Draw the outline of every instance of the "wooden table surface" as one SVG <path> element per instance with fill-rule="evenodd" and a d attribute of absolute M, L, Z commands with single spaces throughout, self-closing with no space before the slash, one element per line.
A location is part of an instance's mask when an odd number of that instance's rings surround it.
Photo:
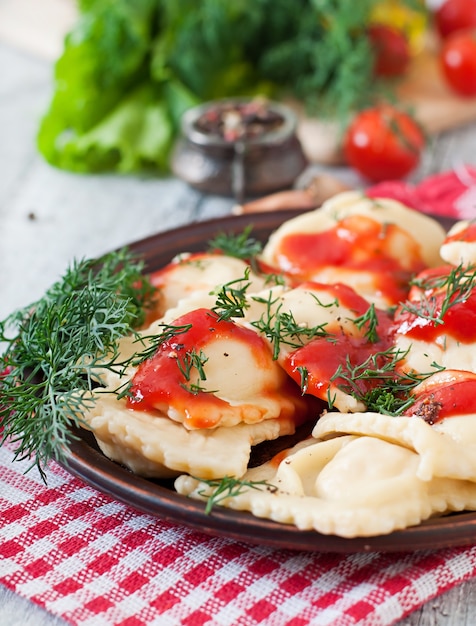
<path fill-rule="evenodd" d="M 73 18 L 68 0 L 52 0 L 48 5 L 56 10 L 56 22 L 34 10 L 38 0 L 0 0 L 0 172 L 0 320 L 17 307 L 27 304 L 42 294 L 74 258 L 95 256 L 114 248 L 157 232 L 190 222 L 229 214 L 234 203 L 231 198 L 202 195 L 174 178 L 156 178 L 107 176 L 79 176 L 51 168 L 39 156 L 35 147 L 35 136 L 39 118 L 47 105 L 52 89 L 52 60 L 61 48 L 61 35 Z M 460 586 L 430 602 L 399 624 L 411 626 L 473 626 L 476 622 L 476 579 Z M 434 138 L 412 180 L 419 180 L 431 173 L 445 170 L 463 163 L 476 165 L 476 125 L 468 125 Z M 58 626 L 64 622 L 0 586 L 0 624 L 7 626 Z M 329 171 L 350 185 L 363 185 L 355 174 L 345 168 L 312 167 L 316 172 Z M 42 34 L 38 36 L 38 20 L 42 18 Z"/>

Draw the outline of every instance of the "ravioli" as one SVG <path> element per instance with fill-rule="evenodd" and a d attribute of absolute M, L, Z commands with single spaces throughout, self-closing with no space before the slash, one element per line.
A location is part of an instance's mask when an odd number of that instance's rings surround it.
<path fill-rule="evenodd" d="M 128 403 L 129 408 L 137 410 L 156 410 L 190 429 L 215 428 L 219 426 L 233 426 L 240 423 L 255 423 L 272 418 L 289 417 L 294 418 L 296 423 L 301 423 L 307 416 L 309 405 L 298 386 L 288 377 L 272 356 L 268 343 L 255 332 L 228 320 L 224 320 L 209 309 L 197 309 L 175 320 L 171 335 L 159 343 L 154 355 L 139 365 L 132 378 Z"/>
<path fill-rule="evenodd" d="M 476 483 L 443 478 L 423 479 L 418 476 L 419 455 L 406 447 L 373 437 L 348 435 L 333 438 L 328 441 L 309 441 L 289 451 L 287 456 L 244 473 L 242 487 L 238 494 L 220 501 L 221 505 L 238 510 L 246 510 L 258 517 L 264 517 L 280 523 L 291 524 L 302 530 L 310 530 L 347 537 L 382 535 L 417 524 L 431 516 L 476 506 Z M 179 476 L 174 483 L 178 493 L 200 499 L 213 496 L 213 488 L 189 476 Z"/>
<path fill-rule="evenodd" d="M 384 308 L 394 305 L 405 297 L 409 278 L 426 267 L 441 263 L 439 250 L 446 233 L 436 220 L 412 210 L 393 200 L 367 198 L 358 192 L 344 192 L 325 202 L 321 208 L 308 212 L 286 222 L 271 235 L 262 253 L 262 261 L 287 275 L 296 283 L 308 280 L 330 283 L 342 282 L 353 287 L 358 293 L 377 306 Z"/>
<path fill-rule="evenodd" d="M 170 309 L 177 306 L 179 302 L 194 294 L 208 294 L 223 285 L 244 278 L 246 272 L 250 271 L 249 275 L 250 291 L 259 291 L 265 288 L 267 282 L 266 277 L 259 276 L 251 271 L 248 264 L 243 260 L 222 254 L 202 253 L 185 253 L 178 256 L 169 264 L 163 268 L 151 274 L 150 279 L 152 283 L 158 290 L 156 313 L 157 318 L 161 317 Z"/>
<path fill-rule="evenodd" d="M 456 267 L 450 265 L 446 265 L 424 271 L 415 278 L 416 284 L 410 291 L 408 299 L 396 308 L 394 330 L 396 348 L 405 354 L 406 369 L 424 373 L 430 371 L 432 362 L 449 369 L 462 369 L 476 372 L 476 352 L 473 348 L 476 341 L 476 291 L 473 287 L 475 282 L 475 268 Z"/>
<path fill-rule="evenodd" d="M 309 282 L 292 289 L 273 288 L 268 291 L 249 296 L 250 305 L 245 314 L 243 321 L 269 339 L 278 362 L 286 373 L 303 389 L 303 393 L 310 394 L 327 402 L 331 397 L 336 408 L 342 411 L 356 411 L 365 409 L 365 405 L 341 389 L 339 379 L 332 380 L 336 370 L 345 367 L 348 360 L 358 358 L 364 360 L 370 353 L 386 347 L 382 342 L 370 343 L 367 336 L 368 326 L 361 321 L 370 309 L 369 303 L 349 286 L 341 284 L 324 284 Z M 380 320 L 381 328 L 387 328 L 390 323 L 390 317 L 380 311 L 375 316 Z"/>
<path fill-rule="evenodd" d="M 313 431 L 313 436 L 320 439 L 325 439 L 348 435 L 369 436 L 402 446 L 417 453 L 419 457 L 416 475 L 422 480 L 428 481 L 435 477 L 467 480 L 476 482 L 476 441 L 475 414 L 458 416 L 454 415 L 439 423 L 437 427 L 430 425 L 419 417 L 395 417 L 371 412 L 348 414 L 329 412 L 319 419 Z M 379 466 L 372 459 L 371 466 L 380 471 Z"/>
<path fill-rule="evenodd" d="M 463 220 L 458 222 L 449 230 L 441 247 L 440 253 L 443 260 L 455 266 L 461 265 L 466 266 L 476 265 L 476 221 Z"/>
<path fill-rule="evenodd" d="M 243 476 L 249 462 L 251 447 L 264 441 L 295 433 L 295 420 L 288 416 L 268 420 L 255 424 L 239 424 L 231 428 L 225 427 L 189 430 L 165 416 L 155 413 L 128 410 L 125 400 L 119 400 L 111 393 L 100 391 L 94 393 L 94 406 L 80 418 L 92 430 L 100 448 L 107 457 L 126 466 L 135 473 L 148 477 L 169 478 L 184 472 L 206 479 L 222 477 L 224 473 L 231 476 Z"/>

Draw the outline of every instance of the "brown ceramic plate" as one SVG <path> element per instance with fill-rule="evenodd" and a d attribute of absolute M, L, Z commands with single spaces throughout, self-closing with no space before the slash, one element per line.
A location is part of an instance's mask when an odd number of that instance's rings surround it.
<path fill-rule="evenodd" d="M 314 531 L 302 531 L 297 528 L 254 517 L 251 514 L 215 507 L 211 514 L 205 514 L 204 504 L 176 493 L 171 482 L 149 480 L 135 475 L 125 468 L 107 459 L 99 450 L 91 433 L 77 428 L 74 432 L 78 439 L 72 440 L 64 467 L 71 473 L 95 488 L 140 511 L 199 530 L 208 534 L 278 548 L 311 551 L 348 553 L 372 551 L 398 552 L 440 548 L 473 544 L 476 539 L 476 513 L 468 512 L 427 521 L 423 524 L 387 535 L 348 539 L 320 534 Z M 157 269 L 168 263 L 178 252 L 203 250 L 209 240 L 219 233 L 239 233 L 249 224 L 253 224 L 253 235 L 264 241 L 280 223 L 297 214 L 293 211 L 283 211 L 276 214 L 264 213 L 225 218 L 192 224 L 171 231 L 158 234 L 129 246 L 144 257 L 148 272 Z"/>

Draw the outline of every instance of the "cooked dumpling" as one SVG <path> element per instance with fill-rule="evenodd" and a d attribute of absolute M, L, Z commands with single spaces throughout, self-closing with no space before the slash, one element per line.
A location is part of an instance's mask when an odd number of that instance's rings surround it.
<path fill-rule="evenodd" d="M 270 340 L 275 356 L 282 367 L 294 381 L 302 387 L 304 393 L 311 394 L 325 401 L 332 401 L 335 407 L 342 411 L 361 411 L 366 407 L 353 396 L 342 389 L 342 378 L 336 374 L 346 369 L 349 363 L 353 366 L 360 365 L 369 355 L 388 348 L 387 333 L 391 320 L 383 311 L 374 311 L 366 300 L 349 287 L 341 284 L 330 285 L 315 283 L 304 283 L 295 289 L 285 290 L 276 288 L 250 297 L 252 302 L 243 320 Z M 378 320 L 380 337 L 368 338 L 372 333 L 369 325 L 372 320 Z"/>
<path fill-rule="evenodd" d="M 440 422 L 436 428 L 418 417 L 392 417 L 372 412 L 348 414 L 330 412 L 320 418 L 313 431 L 313 437 L 327 439 L 347 435 L 370 436 L 406 447 L 419 455 L 418 466 L 415 474 L 421 479 L 427 481 L 435 477 L 476 481 L 476 441 L 475 414 L 454 416 Z M 465 438 L 465 444 L 460 443 Z"/>
<path fill-rule="evenodd" d="M 240 489 L 235 489 L 236 495 L 220 500 L 220 504 L 233 509 L 250 511 L 258 517 L 264 517 L 281 523 L 292 524 L 303 530 L 315 530 L 324 534 L 333 534 L 345 537 L 368 536 L 384 534 L 416 524 L 433 515 L 476 506 L 476 484 L 442 478 L 427 480 L 418 477 L 419 455 L 407 447 L 374 437 L 349 435 L 334 438 L 327 441 L 307 442 L 291 449 L 284 460 L 280 454 L 278 461 L 272 460 L 263 466 L 249 470 L 243 477 Z M 213 488 L 188 476 L 180 476 L 174 483 L 179 493 L 201 499 L 213 496 Z"/>
<path fill-rule="evenodd" d="M 127 408 L 125 400 L 118 400 L 113 394 L 100 391 L 94 394 L 94 404 L 90 410 L 81 416 L 82 422 L 92 430 L 101 449 L 107 457 L 126 466 L 137 474 L 150 477 L 167 478 L 185 472 L 204 479 L 218 478 L 224 475 L 240 476 L 246 471 L 252 446 L 267 440 L 294 433 L 295 423 L 291 417 L 284 416 L 255 424 L 239 424 L 231 428 L 225 427 L 210 429 L 187 430 L 180 424 L 158 413 L 134 411 Z"/>
<path fill-rule="evenodd" d="M 455 266 L 462 264 L 464 266 L 476 265 L 476 221 L 465 220 L 456 223 L 449 231 L 441 247 L 440 253 L 443 260 Z"/>
<path fill-rule="evenodd" d="M 393 200 L 367 198 L 358 192 L 347 192 L 338 195 L 324 203 L 322 207 L 287 221 L 271 235 L 261 255 L 264 262 L 290 276 L 296 282 L 310 280 L 329 283 L 341 282 L 351 286 L 365 298 L 382 308 L 394 305 L 405 297 L 409 278 L 427 266 L 440 263 L 439 249 L 446 233 L 438 222 Z"/>
<path fill-rule="evenodd" d="M 248 281 L 250 285 L 250 292 L 264 289 L 267 283 L 266 278 L 253 273 L 246 262 L 240 259 L 220 254 L 202 253 L 184 254 L 179 256 L 166 266 L 150 275 L 150 279 L 153 285 L 158 288 L 158 304 L 156 310 L 156 316 L 161 317 L 170 309 L 186 298 L 197 293 L 207 294 L 225 284 L 244 278 L 245 274 L 249 271 Z"/>
<path fill-rule="evenodd" d="M 406 354 L 405 361 L 407 369 L 423 373 L 431 371 L 431 364 L 435 363 L 449 369 L 462 369 L 476 372 L 476 352 L 473 348 L 476 338 L 476 291 L 474 287 L 476 280 L 476 267 L 465 268 L 447 265 L 424 271 L 416 277 L 416 283 L 410 291 L 408 299 L 399 306 L 395 314 L 395 344 L 397 349 Z"/>
<path fill-rule="evenodd" d="M 269 344 L 256 332 L 228 320 L 223 320 L 215 313 L 207 309 L 198 309 L 178 318 L 166 332 L 172 331 L 159 344 L 155 353 L 148 359 L 140 364 L 132 379 L 128 407 L 135 410 L 156 410 L 190 429 L 215 428 L 219 426 L 233 426 L 240 423 L 257 423 L 264 420 L 283 417 L 295 419 L 296 423 L 301 423 L 307 416 L 310 404 L 302 396 L 300 389 L 285 373 L 272 356 Z"/>

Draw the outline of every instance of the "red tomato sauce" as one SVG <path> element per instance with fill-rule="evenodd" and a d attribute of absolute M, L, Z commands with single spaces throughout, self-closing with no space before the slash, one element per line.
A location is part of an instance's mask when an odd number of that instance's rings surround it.
<path fill-rule="evenodd" d="M 448 336 L 463 344 L 469 344 L 476 341 L 476 293 L 474 290 L 466 300 L 452 305 L 442 317 L 443 324 L 425 318 L 412 312 L 400 309 L 395 316 L 395 332 L 409 337 L 413 339 L 429 342 L 435 342 L 439 337 Z M 444 299 L 444 293 L 438 293 L 431 298 L 434 305 L 432 316 L 438 316 L 441 312 Z M 417 301 L 416 306 L 419 306 Z"/>
<path fill-rule="evenodd" d="M 227 402 L 219 398 L 211 392 L 191 387 L 191 383 L 199 383 L 197 370 L 192 370 L 189 381 L 179 366 L 179 360 L 182 365 L 193 350 L 197 355 L 202 348 L 206 357 L 207 346 L 213 341 L 232 338 L 246 344 L 253 354 L 253 358 L 257 368 L 269 369 L 271 350 L 267 341 L 256 332 L 226 320 L 220 320 L 217 314 L 207 309 L 197 309 L 180 317 L 174 322 L 174 326 L 188 326 L 186 330 L 161 343 L 156 352 L 152 357 L 140 364 L 133 378 L 127 405 L 129 409 L 148 411 L 160 410 L 160 407 L 171 407 L 185 417 L 185 422 L 189 428 L 212 428 L 216 426 L 220 413 L 220 408 L 224 409 L 229 406 Z M 291 380 L 284 379 L 279 392 L 287 395 L 295 401 L 283 407 L 281 417 L 292 418 L 295 424 L 300 424 L 308 418 L 312 404 L 301 397 L 300 390 Z M 271 395 L 274 390 L 267 390 Z M 218 410 L 211 411 L 212 406 Z"/>
<path fill-rule="evenodd" d="M 468 242 L 476 242 L 476 222 L 471 222 L 464 229 L 459 232 L 447 236 L 444 243 L 450 243 L 455 241 Z"/>
<path fill-rule="evenodd" d="M 301 368 L 305 368 L 307 375 L 307 393 L 325 401 L 329 400 L 330 380 L 335 387 L 348 387 L 348 382 L 341 376 L 334 377 L 339 370 L 349 375 L 349 365 L 355 367 L 364 363 L 371 357 L 387 350 L 392 344 L 390 335 L 386 333 L 376 342 L 371 342 L 365 337 L 354 337 L 342 333 L 334 335 L 330 338 L 317 338 L 301 348 L 297 349 L 288 356 L 283 366 L 288 375 L 297 383 L 301 383 Z M 352 381 L 356 388 L 363 395 L 383 382 L 377 378 Z M 380 355 L 375 357 L 376 365 L 382 367 L 385 357 Z"/>
<path fill-rule="evenodd" d="M 436 423 L 447 417 L 476 413 L 476 380 L 470 379 L 456 382 L 438 387 L 422 397 L 417 399 L 415 403 L 405 412 L 405 416 L 422 418 L 430 424 Z"/>
<path fill-rule="evenodd" d="M 408 290 L 408 282 L 412 275 L 422 270 L 425 266 L 416 243 L 412 252 L 411 269 L 406 268 L 388 252 L 391 240 L 401 229 L 393 224 L 383 224 L 365 216 L 349 216 L 333 227 L 323 232 L 290 234 L 283 239 L 278 254 L 280 267 L 288 274 L 301 280 L 311 279 L 316 272 L 331 266 L 345 269 L 372 272 L 377 289 L 395 303 L 405 298 Z"/>

